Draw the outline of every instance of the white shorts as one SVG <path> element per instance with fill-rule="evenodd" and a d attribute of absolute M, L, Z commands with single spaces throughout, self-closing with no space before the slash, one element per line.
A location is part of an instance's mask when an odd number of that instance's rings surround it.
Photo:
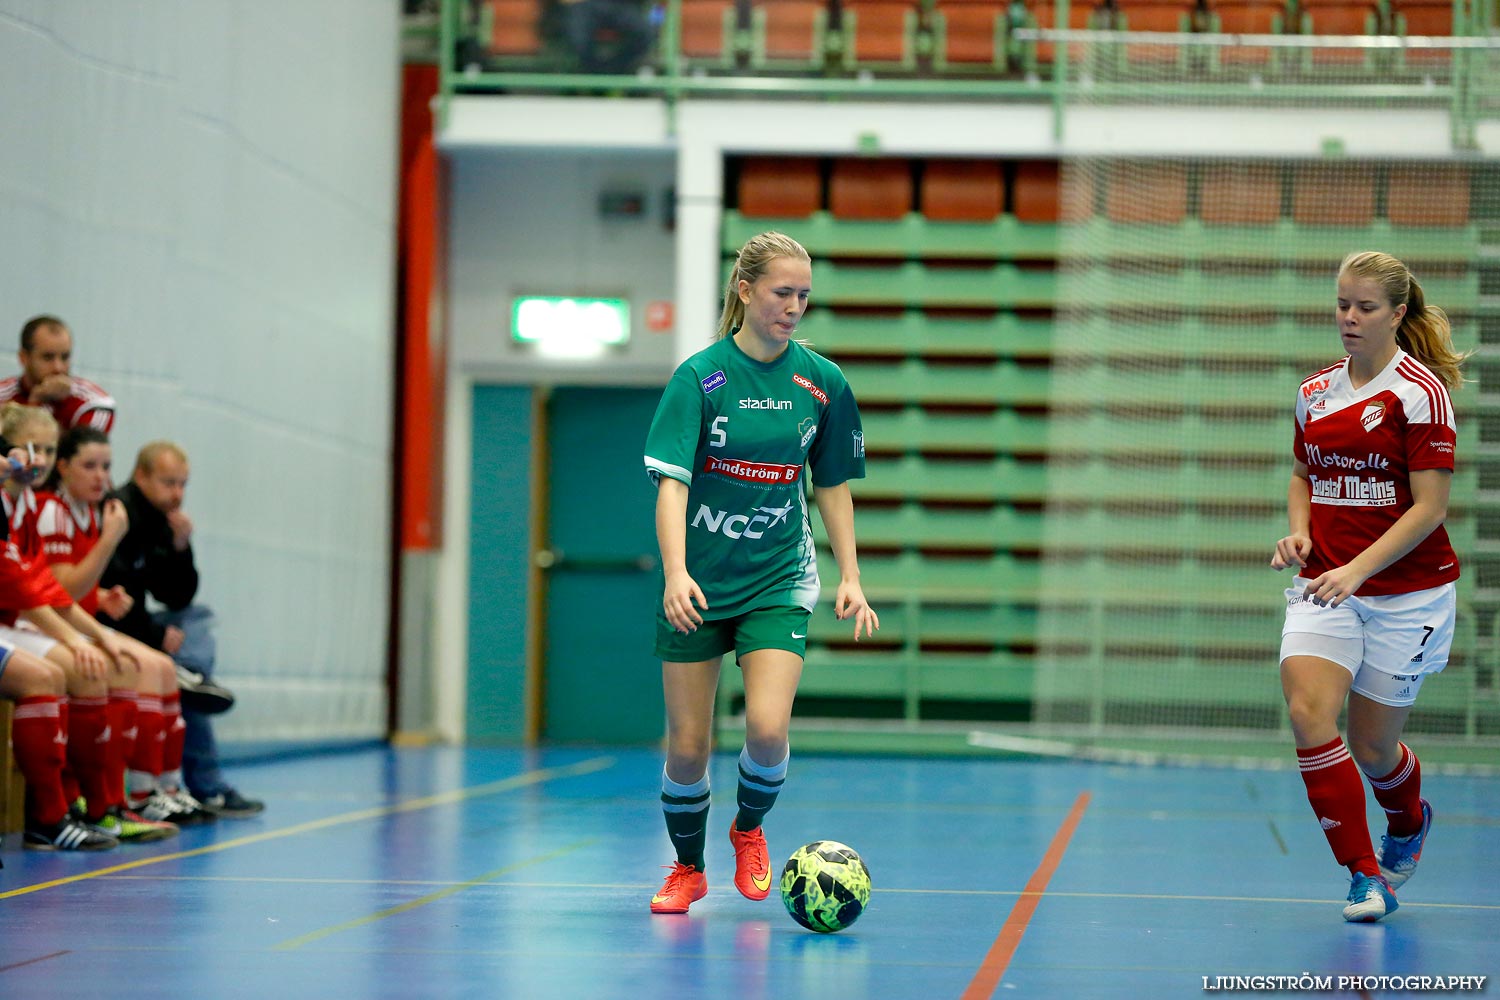
<path fill-rule="evenodd" d="M 1281 659 L 1299 655 L 1315 656 L 1341 665 L 1353 675 L 1353 690 L 1374 701 L 1395 707 L 1412 706 L 1425 677 L 1442 671 L 1448 661 L 1454 633 L 1456 610 L 1456 584 L 1451 582 L 1436 588 L 1403 594 L 1349 598 L 1334 608 L 1315 604 L 1303 595 L 1309 580 L 1298 576 L 1286 591 L 1287 611 L 1282 637 Z"/>
<path fill-rule="evenodd" d="M 25 624 L 18 624 L 14 626 L 0 625 L 0 640 L 13 646 L 24 650 L 43 659 L 57 645 L 57 641 L 49 636 Z"/>

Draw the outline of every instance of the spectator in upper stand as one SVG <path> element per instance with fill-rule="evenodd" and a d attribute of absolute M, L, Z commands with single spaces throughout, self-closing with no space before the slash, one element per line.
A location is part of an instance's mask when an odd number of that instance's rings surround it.
<path fill-rule="evenodd" d="M 544 31 L 560 36 L 567 58 L 578 72 L 593 74 L 635 74 L 655 41 L 656 28 L 651 8 L 640 0 L 554 0 L 544 8 Z"/>
<path fill-rule="evenodd" d="M 72 336 L 69 327 L 56 316 L 40 315 L 27 320 L 21 331 L 18 358 L 22 368 L 21 375 L 0 379 L 0 405 L 12 401 L 49 408 L 63 430 L 85 424 L 109 434 L 113 426 L 115 402 L 103 389 L 94 383 L 71 374 Z"/>
<path fill-rule="evenodd" d="M 193 521 L 181 508 L 190 472 L 186 451 L 170 441 L 153 441 L 139 450 L 131 480 L 113 494 L 123 503 L 131 525 L 101 575 L 100 586 L 106 590 L 122 588 L 132 600 L 124 614 L 116 618 L 102 609 L 99 618 L 111 627 L 173 657 L 183 682 L 183 714 L 187 727 L 182 769 L 189 792 L 204 806 L 222 817 L 250 816 L 263 810 L 263 802 L 243 797 L 221 774 L 209 714 L 190 698 L 188 691 L 212 682 L 216 650 L 211 609 L 193 602 L 199 581 L 191 544 Z M 146 610 L 147 594 L 166 607 L 153 615 Z"/>

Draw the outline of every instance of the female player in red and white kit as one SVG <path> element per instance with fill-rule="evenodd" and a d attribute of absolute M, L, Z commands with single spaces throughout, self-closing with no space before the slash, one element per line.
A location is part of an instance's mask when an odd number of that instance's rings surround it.
<path fill-rule="evenodd" d="M 106 497 L 110 487 L 111 450 L 107 436 L 93 427 L 73 427 L 62 436 L 48 490 L 38 494 L 34 531 L 55 577 L 89 616 L 103 603 L 116 618 L 129 611 L 116 603 L 129 595 L 99 591 L 98 580 L 129 524 L 119 500 Z M 127 765 L 128 807 L 147 820 L 183 825 L 213 818 L 183 789 L 180 771 L 185 730 L 175 666 L 168 656 L 132 638 L 89 621 L 89 625 L 100 630 L 140 666 L 136 706 L 136 739 Z"/>
<path fill-rule="evenodd" d="M 1271 567 L 1299 571 L 1289 589 L 1281 650 L 1282 683 L 1308 798 L 1339 864 L 1348 866 L 1353 880 L 1342 915 L 1349 921 L 1376 921 L 1397 908 L 1395 892 L 1414 872 L 1432 821 L 1432 807 L 1421 797 L 1419 760 L 1399 738 L 1424 677 L 1444 669 L 1454 633 L 1458 561 L 1444 528 L 1454 461 L 1456 429 L 1449 391 L 1461 387 L 1464 355 L 1454 350 L 1447 316 L 1425 301 L 1421 287 L 1401 261 L 1381 252 L 1362 252 L 1345 258 L 1338 273 L 1336 318 L 1347 357 L 1302 381 L 1296 403 L 1293 471 L 1288 492 L 1289 534 L 1277 541 Z M 1378 853 L 1371 847 L 1361 770 L 1389 819 Z M 1336 721 L 1347 699 L 1347 743 L 1340 739 Z"/>

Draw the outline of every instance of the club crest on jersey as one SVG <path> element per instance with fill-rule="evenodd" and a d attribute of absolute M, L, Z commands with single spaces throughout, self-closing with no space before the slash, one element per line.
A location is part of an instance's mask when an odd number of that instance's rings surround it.
<path fill-rule="evenodd" d="M 1367 432 L 1374 430 L 1382 421 L 1386 406 L 1384 402 L 1378 401 L 1368 405 L 1364 410 L 1360 419 L 1362 425 Z"/>
<path fill-rule="evenodd" d="M 816 432 L 817 428 L 815 420 L 811 417 L 803 419 L 798 425 L 798 429 L 801 436 L 799 447 L 806 449 Z"/>
<path fill-rule="evenodd" d="M 805 389 L 817 399 L 821 404 L 828 405 L 828 396 L 817 386 L 808 379 L 799 374 L 793 373 L 793 379 L 795 383 Z"/>
<path fill-rule="evenodd" d="M 707 394 L 722 386 L 728 381 L 722 369 L 706 377 L 701 380 L 703 391 Z"/>

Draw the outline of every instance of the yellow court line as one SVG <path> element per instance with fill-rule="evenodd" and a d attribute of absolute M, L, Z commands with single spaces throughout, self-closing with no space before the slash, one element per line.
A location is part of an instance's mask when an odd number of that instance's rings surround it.
<path fill-rule="evenodd" d="M 272 950 L 279 951 L 288 951 L 343 931 L 365 926 L 386 918 L 404 913 L 455 894 L 464 890 L 489 882 L 506 874 L 570 853 L 596 841 L 598 838 L 590 838 L 545 854 L 491 871 L 467 881 L 395 906 L 304 934 L 275 945 Z"/>
<path fill-rule="evenodd" d="M 417 811 L 539 784 L 555 779 L 583 775 L 607 769 L 615 764 L 615 758 L 606 756 L 590 759 L 562 767 L 545 768 L 493 782 L 384 806 L 341 814 L 280 829 L 233 839 L 190 850 L 146 858 L 15 889 L 0 893 L 1 900 L 166 862 L 194 857 L 360 821 Z"/>

